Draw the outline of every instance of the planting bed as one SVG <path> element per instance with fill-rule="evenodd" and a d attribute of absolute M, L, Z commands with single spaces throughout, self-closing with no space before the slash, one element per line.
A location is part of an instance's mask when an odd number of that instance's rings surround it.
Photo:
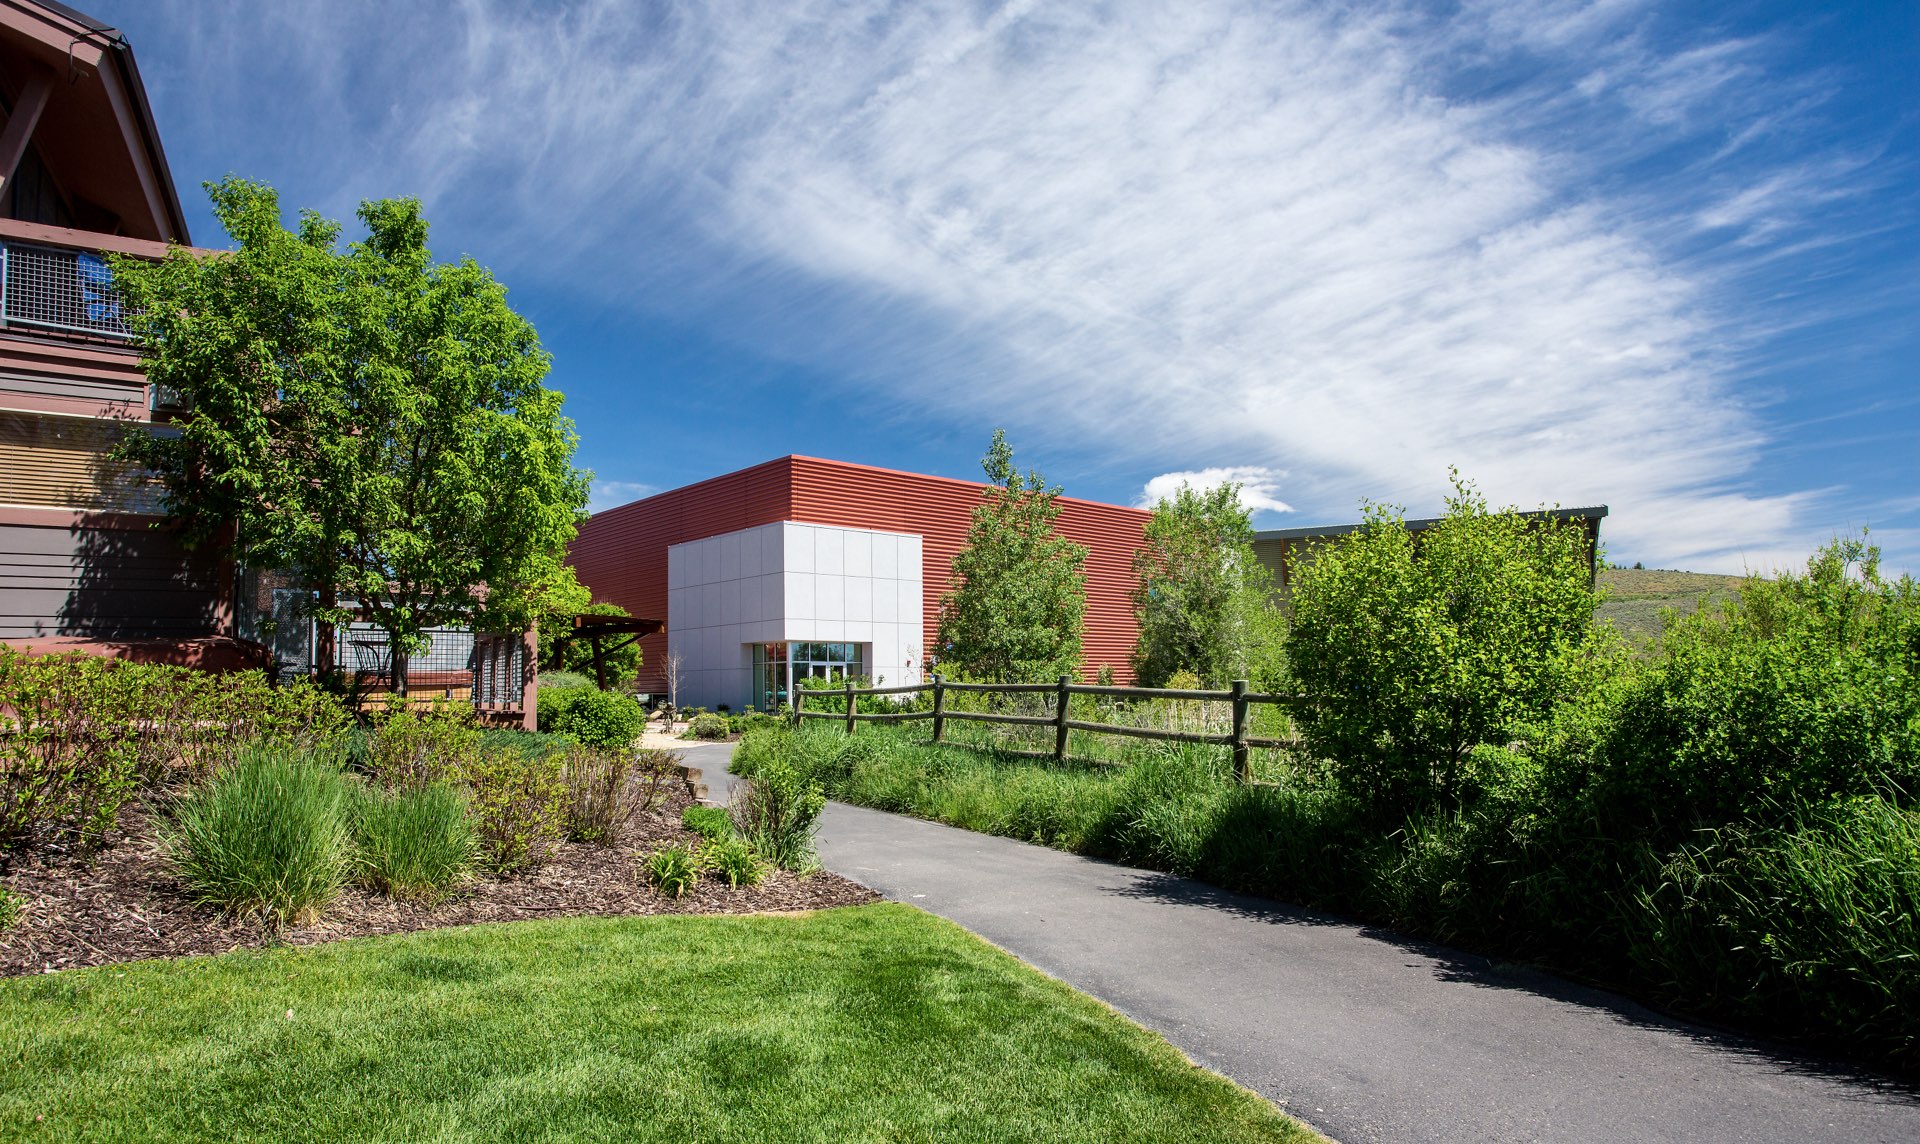
<path fill-rule="evenodd" d="M 482 922 L 589 915 L 728 914 L 804 910 L 879 901 L 878 894 L 826 871 L 803 877 L 770 869 L 759 886 L 735 888 L 708 878 L 679 900 L 666 897 L 638 878 L 635 853 L 698 840 L 679 823 L 690 796 L 677 788 L 650 812 L 636 819 L 616 847 L 563 843 L 546 866 L 512 879 L 484 877 L 436 906 L 397 901 L 351 886 L 315 921 L 283 931 L 279 940 L 297 945 Z M 51 852 L 22 861 L 5 876 L 5 884 L 26 899 L 25 915 L 0 937 L 0 975 L 20 975 L 147 958 L 215 953 L 270 944 L 271 936 L 260 923 L 231 918 L 192 902 L 163 862 L 150 813 L 129 806 L 114 844 L 88 861 Z"/>

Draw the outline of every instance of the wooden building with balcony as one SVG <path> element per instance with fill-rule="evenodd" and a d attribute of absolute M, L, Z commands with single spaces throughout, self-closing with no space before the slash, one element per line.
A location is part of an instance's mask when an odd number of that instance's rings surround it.
<path fill-rule="evenodd" d="M 143 473 L 111 460 L 113 442 L 127 432 L 167 431 L 169 402 L 146 381 L 113 291 L 104 252 L 157 258 L 191 239 L 132 52 L 121 33 L 77 11 L 47 0 L 0 0 L 0 329 L 0 641 L 38 651 L 73 650 L 216 668 L 256 660 L 259 648 L 233 639 L 232 570 L 218 555 L 185 552 L 161 516 L 156 491 Z"/>

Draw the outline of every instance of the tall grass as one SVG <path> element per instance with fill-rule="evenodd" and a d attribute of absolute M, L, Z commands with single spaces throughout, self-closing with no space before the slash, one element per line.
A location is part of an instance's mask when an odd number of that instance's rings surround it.
<path fill-rule="evenodd" d="M 755 731 L 736 752 L 734 770 L 747 775 L 788 766 L 837 799 L 1182 875 L 1359 917 L 1492 954 L 1541 962 L 1614 983 L 1687 1012 L 1827 1042 L 1905 1070 L 1920 1068 L 1920 815 L 1873 796 L 1803 810 L 1787 827 L 1708 830 L 1669 852 L 1606 836 L 1591 820 L 1542 817 L 1537 802 L 1493 792 L 1469 804 L 1388 820 L 1309 769 L 1252 787 L 1234 782 L 1224 749 L 1150 743 L 1130 746 L 1124 765 L 1064 764 L 919 740 L 902 731 L 865 727 L 851 739 L 835 726 L 812 725 L 802 731 Z"/>
<path fill-rule="evenodd" d="M 439 781 L 422 787 L 389 791 L 371 787 L 358 789 L 352 802 L 352 814 L 356 880 L 362 885 L 396 899 L 438 901 L 471 878 L 479 846 L 463 791 Z"/>
<path fill-rule="evenodd" d="M 351 784 L 334 755 L 279 747 L 247 748 L 210 780 L 177 799 L 167 815 L 163 841 L 176 873 L 196 900 L 235 915 L 259 917 L 275 928 L 310 917 L 335 897 L 349 875 L 352 855 L 348 812 Z"/>

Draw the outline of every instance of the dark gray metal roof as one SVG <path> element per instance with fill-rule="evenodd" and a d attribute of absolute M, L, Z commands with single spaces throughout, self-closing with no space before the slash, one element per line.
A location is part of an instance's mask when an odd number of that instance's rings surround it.
<path fill-rule="evenodd" d="M 1258 531 L 1254 537 L 1256 542 L 1261 541 L 1323 538 L 1349 534 L 1364 526 L 1360 523 L 1314 526 Z M 1596 520 L 1607 517 L 1609 510 L 1606 505 L 1585 507 L 1524 511 L 1521 516 L 1564 520 Z M 1408 531 L 1420 531 L 1439 523 L 1443 518 L 1423 518 L 1403 521 Z"/>

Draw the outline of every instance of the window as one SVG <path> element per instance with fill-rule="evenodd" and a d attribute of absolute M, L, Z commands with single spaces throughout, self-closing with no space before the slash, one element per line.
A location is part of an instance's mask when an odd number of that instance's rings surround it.
<path fill-rule="evenodd" d="M 867 645 L 855 643 L 796 642 L 751 644 L 754 695 L 752 701 L 759 709 L 772 710 L 790 701 L 789 689 L 793 682 L 810 679 L 831 680 L 862 679 L 866 677 Z"/>

